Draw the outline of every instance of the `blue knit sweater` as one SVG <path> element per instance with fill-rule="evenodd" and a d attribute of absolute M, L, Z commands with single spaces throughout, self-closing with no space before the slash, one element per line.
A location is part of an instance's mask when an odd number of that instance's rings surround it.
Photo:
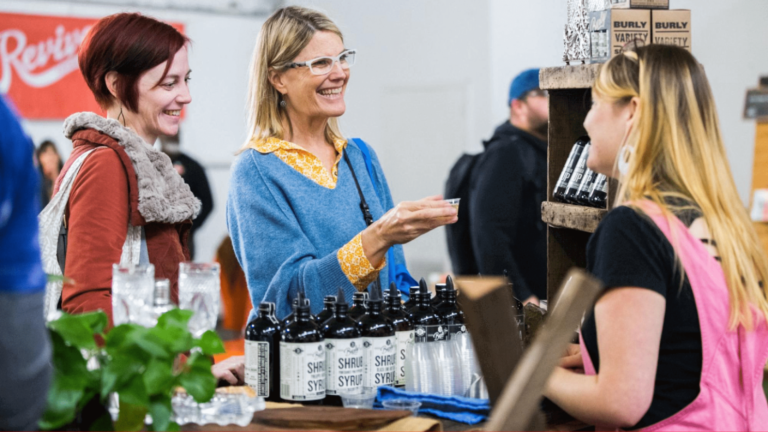
<path fill-rule="evenodd" d="M 356 290 L 341 269 L 337 256 L 338 250 L 367 227 L 359 206 L 360 200 L 350 169 L 342 157 L 339 163 L 336 189 L 329 189 L 321 186 L 289 166 L 272 153 L 264 154 L 250 148 L 239 155 L 233 165 L 227 208 L 227 224 L 237 258 L 245 273 L 253 307 L 264 301 L 274 302 L 279 319 L 291 313 L 291 302 L 297 294 L 298 284 L 302 284 L 311 303 L 312 312 L 317 313 L 322 309 L 324 295 L 335 295 L 339 287 L 343 288 L 348 300 Z M 353 141 L 349 140 L 346 150 L 374 219 L 380 218 L 393 204 L 388 185 L 375 152 L 370 148 L 373 169 L 378 188 L 374 189 L 361 152 Z M 404 263 L 403 247 L 397 244 L 394 251 L 395 263 Z M 380 273 L 382 287 L 388 286 L 386 266 Z M 256 315 L 252 309 L 250 319 Z"/>

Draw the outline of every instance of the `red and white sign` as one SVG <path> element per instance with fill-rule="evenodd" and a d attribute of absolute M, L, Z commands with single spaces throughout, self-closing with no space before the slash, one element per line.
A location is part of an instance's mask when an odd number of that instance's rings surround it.
<path fill-rule="evenodd" d="M 22 117 L 28 119 L 63 119 L 76 112 L 85 111 L 102 112 L 79 70 L 77 55 L 80 44 L 91 27 L 99 19 L 93 18 L 82 18 L 0 13 L 0 94 L 4 94 L 12 100 Z M 182 32 L 183 25 L 171 24 Z"/>

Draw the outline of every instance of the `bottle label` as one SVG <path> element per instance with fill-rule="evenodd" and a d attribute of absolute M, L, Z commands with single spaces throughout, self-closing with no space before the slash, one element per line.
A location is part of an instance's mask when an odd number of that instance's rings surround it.
<path fill-rule="evenodd" d="M 405 366 L 407 362 L 407 349 L 408 345 L 414 343 L 414 331 L 411 330 L 407 331 L 400 331 L 396 332 L 396 345 L 397 349 L 396 366 L 396 378 L 395 385 L 401 386 L 406 384 Z"/>
<path fill-rule="evenodd" d="M 326 373 L 324 345 L 323 341 L 307 343 L 292 343 L 280 341 L 280 360 L 281 365 L 280 376 L 280 395 L 283 400 L 307 401 L 323 399 L 325 395 L 325 377 Z"/>
<path fill-rule="evenodd" d="M 364 349 L 364 387 L 376 387 L 395 384 L 396 378 L 396 336 L 388 337 L 366 337 L 362 338 Z"/>
<path fill-rule="evenodd" d="M 363 384 L 363 344 L 361 338 L 355 338 L 353 339 L 325 339 L 326 365 L 326 394 L 333 395 L 348 393 L 353 393 L 361 388 Z"/>
<path fill-rule="evenodd" d="M 596 191 L 600 191 L 606 193 L 607 193 L 608 184 L 608 180 L 606 176 L 601 174 L 599 174 L 594 184 L 590 193 L 590 195 L 594 193 Z"/>
<path fill-rule="evenodd" d="M 449 334 L 449 330 L 448 326 L 440 325 L 430 325 L 428 326 L 417 326 L 414 328 L 415 336 L 415 341 L 422 342 L 433 342 L 442 340 L 446 340 Z"/>
<path fill-rule="evenodd" d="M 567 187 L 569 191 L 572 189 L 578 189 L 581 183 L 584 173 L 585 173 L 589 150 L 591 144 L 587 144 L 582 152 L 577 164 L 576 165 Z"/>
<path fill-rule="evenodd" d="M 581 147 L 577 145 L 574 145 L 564 166 L 556 185 L 556 189 L 566 188 L 568 184 L 571 175 L 573 171 L 572 166 L 575 162 L 574 159 L 580 158 L 581 152 Z"/>
<path fill-rule="evenodd" d="M 245 383 L 249 386 L 256 392 L 256 396 L 267 398 L 270 397 L 270 343 L 258 341 L 251 341 L 245 340 Z"/>

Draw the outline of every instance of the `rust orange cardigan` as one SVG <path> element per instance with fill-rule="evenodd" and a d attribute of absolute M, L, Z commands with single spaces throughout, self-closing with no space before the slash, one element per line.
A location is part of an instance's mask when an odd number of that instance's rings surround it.
<path fill-rule="evenodd" d="M 107 313 L 112 325 L 111 283 L 112 277 L 112 264 L 119 263 L 129 222 L 135 226 L 144 226 L 148 251 L 149 260 L 155 267 L 155 277 L 170 279 L 172 301 L 178 302 L 178 280 L 179 262 L 190 260 L 187 242 L 191 221 L 179 223 L 147 223 L 138 210 L 138 184 L 136 172 L 126 151 L 111 137 L 93 129 L 82 129 L 72 135 L 73 151 L 58 179 L 54 193 L 58 191 L 59 185 L 71 164 L 79 155 L 93 148 L 97 148 L 84 162 L 72 188 L 65 217 L 69 228 L 65 273 L 74 283 L 64 285 L 62 293 L 62 309 L 69 313 L 81 313 L 100 309 Z"/>

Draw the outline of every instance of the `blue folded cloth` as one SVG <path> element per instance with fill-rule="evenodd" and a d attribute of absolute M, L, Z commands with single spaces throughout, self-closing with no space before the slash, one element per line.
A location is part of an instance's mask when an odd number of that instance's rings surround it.
<path fill-rule="evenodd" d="M 488 399 L 482 399 L 468 398 L 456 396 L 444 396 L 429 394 L 410 392 L 396 388 L 387 386 L 378 387 L 377 397 L 374 408 L 382 408 L 381 401 L 398 399 L 415 400 L 421 402 L 420 413 L 425 413 L 433 415 L 437 417 L 472 425 L 485 421 L 488 417 L 490 412 L 490 404 Z"/>

